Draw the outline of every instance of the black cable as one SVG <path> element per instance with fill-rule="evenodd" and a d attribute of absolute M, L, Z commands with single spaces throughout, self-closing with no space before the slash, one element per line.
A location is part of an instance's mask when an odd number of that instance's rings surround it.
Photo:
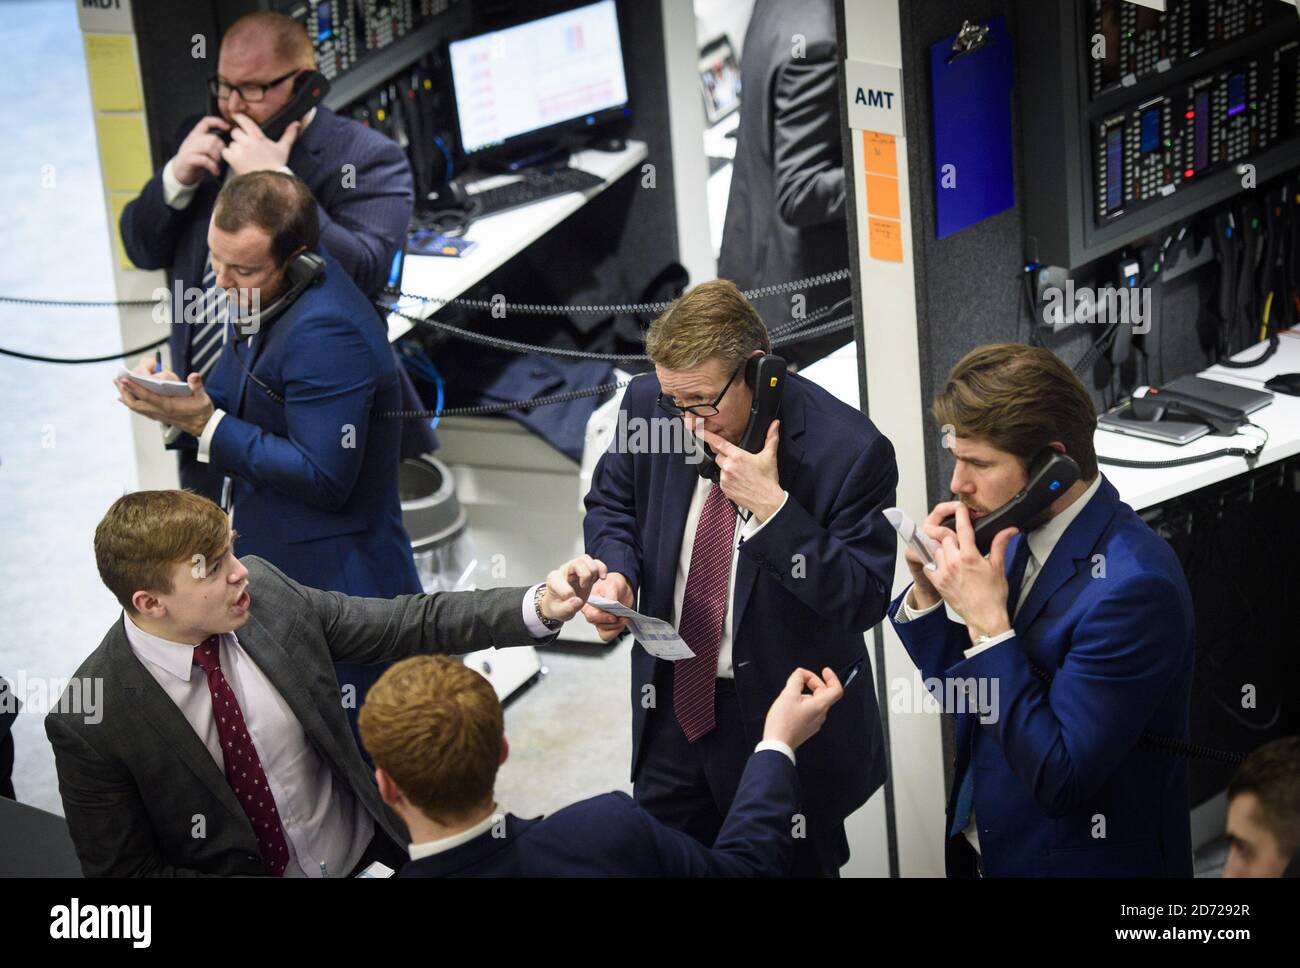
<path fill-rule="evenodd" d="M 1109 465 L 1136 468 L 1166 468 L 1198 463 L 1222 457 L 1244 457 L 1248 462 L 1258 457 L 1268 443 L 1269 435 L 1266 429 L 1252 422 L 1245 424 L 1259 430 L 1265 435 L 1255 450 L 1232 447 L 1194 456 L 1158 461 L 1140 461 L 1096 455 L 1097 462 Z"/>
<path fill-rule="evenodd" d="M 1235 765 L 1241 763 L 1245 758 L 1245 754 L 1217 749 L 1145 731 L 1138 736 L 1137 747 L 1150 752 L 1160 752 L 1190 758 L 1206 759 Z M 1053 678 L 1048 672 L 1026 657 L 1033 674 L 1049 686 Z"/>
<path fill-rule="evenodd" d="M 1246 361 L 1234 361 L 1225 356 L 1220 358 L 1216 363 L 1227 368 L 1240 369 L 1252 368 L 1263 363 L 1275 354 L 1279 346 L 1280 340 L 1276 331 L 1270 333 L 1268 347 L 1256 358 Z"/>
<path fill-rule="evenodd" d="M 492 311 L 510 311 L 534 315 L 568 315 L 587 314 L 598 315 L 661 312 L 670 305 L 671 301 L 625 304 L 579 304 L 575 305 L 553 304 L 502 303 L 462 297 L 440 298 L 400 292 L 391 297 Z M 751 300 L 807 288 L 814 288 L 847 278 L 851 275 L 848 267 L 802 279 L 768 285 L 742 291 L 742 295 Z M 75 308 L 153 307 L 163 304 L 164 300 L 75 301 L 43 299 L 0 295 L 0 304 L 55 306 Z"/>
<path fill-rule="evenodd" d="M 504 412 L 515 409 L 530 409 L 534 407 L 552 405 L 567 402 L 589 396 L 597 396 L 624 388 L 630 384 L 630 379 L 598 386 L 548 395 L 527 400 L 429 411 L 409 410 L 380 412 L 377 416 L 387 419 L 429 419 L 460 416 L 485 416 Z"/>
<path fill-rule="evenodd" d="M 72 365 L 108 362 L 127 359 L 160 347 L 168 342 L 168 337 L 164 337 L 157 341 L 135 349 L 124 351 L 120 354 L 88 358 L 57 358 L 25 353 L 18 351 L 0 348 L 0 355 L 10 356 L 31 361 Z"/>

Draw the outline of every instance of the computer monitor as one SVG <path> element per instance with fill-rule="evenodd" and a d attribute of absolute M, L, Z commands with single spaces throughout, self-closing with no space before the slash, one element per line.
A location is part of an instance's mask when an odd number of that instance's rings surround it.
<path fill-rule="evenodd" d="M 630 114 L 615 0 L 602 0 L 575 9 L 449 42 L 449 57 L 461 150 L 470 157 L 556 136 L 567 130 L 594 126 Z"/>

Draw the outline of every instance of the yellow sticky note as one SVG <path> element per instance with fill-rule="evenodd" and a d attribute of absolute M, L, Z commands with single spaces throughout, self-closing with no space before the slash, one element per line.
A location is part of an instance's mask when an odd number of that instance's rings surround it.
<path fill-rule="evenodd" d="M 864 177 L 866 181 L 867 209 L 870 214 L 896 219 L 900 218 L 899 184 L 898 179 L 876 174 L 868 174 Z"/>
<path fill-rule="evenodd" d="M 89 80 L 93 106 L 96 111 L 139 111 L 142 107 L 139 92 L 139 81 L 135 57 L 133 36 L 124 34 L 84 34 Z"/>
<path fill-rule="evenodd" d="M 100 115 L 96 119 L 100 156 L 108 192 L 138 192 L 152 175 L 152 166 L 142 117 L 138 115 Z"/>
<path fill-rule="evenodd" d="M 863 131 L 864 171 L 894 177 L 898 176 L 896 142 L 894 136 L 872 131 Z"/>
<path fill-rule="evenodd" d="M 901 222 L 886 219 L 868 218 L 869 253 L 872 258 L 885 261 L 903 262 L 901 227 Z"/>
<path fill-rule="evenodd" d="M 135 267 L 127 255 L 121 238 L 119 228 L 122 212 L 126 205 L 135 198 L 138 193 L 113 193 L 109 195 L 112 223 L 110 227 L 110 233 L 114 240 L 114 246 L 119 265 L 126 270 Z"/>

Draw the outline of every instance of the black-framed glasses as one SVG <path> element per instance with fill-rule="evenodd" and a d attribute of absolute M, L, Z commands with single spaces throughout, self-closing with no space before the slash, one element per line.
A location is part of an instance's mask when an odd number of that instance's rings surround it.
<path fill-rule="evenodd" d="M 269 90 L 299 73 L 302 68 L 296 68 L 267 83 L 251 82 L 240 85 L 232 85 L 214 76 L 208 80 L 208 91 L 219 100 L 228 99 L 233 92 L 238 92 L 243 100 L 249 103 L 256 103 L 264 100 Z"/>
<path fill-rule="evenodd" d="M 679 406 L 671 400 L 666 398 L 662 392 L 658 393 L 657 404 L 660 409 L 673 416 L 681 416 L 685 413 L 690 413 L 696 416 L 703 417 L 713 416 L 719 413 L 719 404 L 728 391 L 736 376 L 744 366 L 744 361 L 734 369 L 724 388 L 711 403 L 683 406 Z"/>

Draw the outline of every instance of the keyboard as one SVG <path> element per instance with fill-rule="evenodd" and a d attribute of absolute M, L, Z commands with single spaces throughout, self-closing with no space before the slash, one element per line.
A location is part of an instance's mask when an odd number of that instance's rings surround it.
<path fill-rule="evenodd" d="M 476 218 L 484 217 L 530 204 L 548 198 L 576 191 L 581 192 L 604 184 L 604 178 L 585 171 L 568 167 L 562 167 L 543 172 L 529 172 L 517 181 L 473 193 L 469 196 L 477 203 Z"/>

